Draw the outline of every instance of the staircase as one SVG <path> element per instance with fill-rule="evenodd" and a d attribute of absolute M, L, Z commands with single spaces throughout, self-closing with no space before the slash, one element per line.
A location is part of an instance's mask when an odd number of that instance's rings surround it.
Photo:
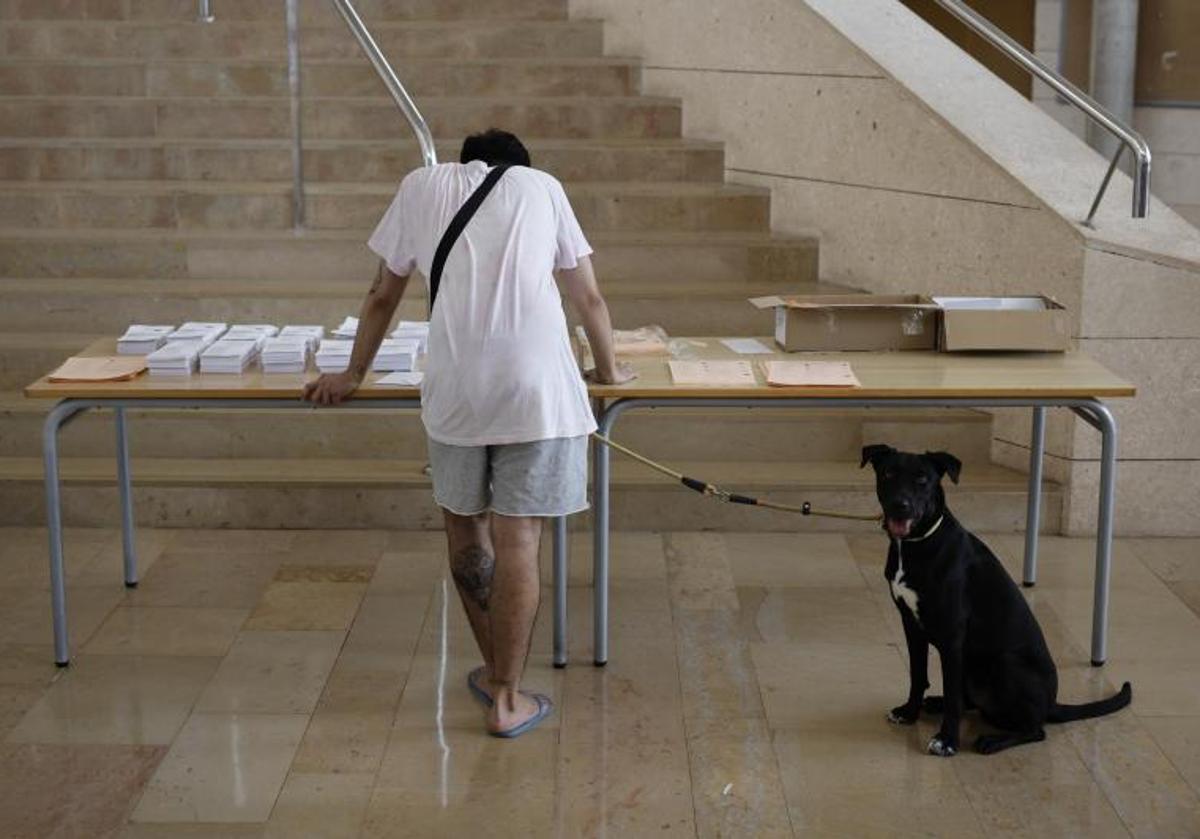
<path fill-rule="evenodd" d="M 282 5 L 275 0 L 217 1 L 215 24 L 195 23 L 193 3 L 180 0 L 0 1 L 0 265 L 0 525 L 41 521 L 40 421 L 47 406 L 22 399 L 19 388 L 98 336 L 116 334 L 132 321 L 170 323 L 188 319 L 334 323 L 356 310 L 376 262 L 363 243 L 405 172 L 421 163 L 416 141 L 326 0 L 302 0 L 302 35 L 307 231 L 297 236 L 292 219 L 290 127 Z M 358 8 L 431 124 L 441 160 L 456 159 L 462 135 L 494 125 L 512 130 L 529 144 L 535 164 L 561 178 L 596 253 L 595 262 L 617 326 L 660 323 L 673 335 L 766 333 L 771 320 L 744 302 L 750 296 L 789 290 L 832 291 L 818 281 L 816 238 L 772 235 L 769 192 L 725 182 L 721 144 L 682 138 L 680 102 L 641 94 L 638 61 L 604 55 L 600 21 L 568 20 L 564 0 L 364 0 Z M 165 412 L 130 415 L 138 519 L 160 526 L 305 527 L 422 527 L 440 524 L 422 473 L 423 438 L 417 417 L 348 411 L 336 414 Z M 620 438 L 694 474 L 756 493 L 864 509 L 874 502 L 870 476 L 856 467 L 863 442 L 950 449 L 968 463 L 951 503 L 980 530 L 1019 530 L 1024 516 L 1024 477 L 990 463 L 991 419 L 971 411 L 893 412 L 772 410 L 632 414 L 620 423 Z M 641 468 L 615 461 L 614 521 L 619 528 L 795 528 L 793 517 L 701 503 Z M 62 467 L 68 523 L 115 524 L 111 418 L 91 415 L 65 430 Z M 1062 494 L 1048 486 L 1045 522 L 1057 523 Z M 402 304 L 402 317 L 419 317 L 426 304 L 419 293 Z"/>

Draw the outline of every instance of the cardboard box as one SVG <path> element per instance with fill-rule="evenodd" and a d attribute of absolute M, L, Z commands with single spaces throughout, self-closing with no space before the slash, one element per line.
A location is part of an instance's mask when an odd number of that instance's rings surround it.
<path fill-rule="evenodd" d="M 939 347 L 943 351 L 1066 351 L 1070 346 L 1068 311 L 1053 299 L 1041 296 L 999 297 L 937 297 L 932 299 L 942 308 Z"/>
<path fill-rule="evenodd" d="M 939 308 L 930 298 L 919 295 L 836 294 L 832 295 L 790 295 L 753 298 L 751 304 L 760 309 L 775 309 L 775 341 L 786 351 L 934 350 L 937 345 Z"/>

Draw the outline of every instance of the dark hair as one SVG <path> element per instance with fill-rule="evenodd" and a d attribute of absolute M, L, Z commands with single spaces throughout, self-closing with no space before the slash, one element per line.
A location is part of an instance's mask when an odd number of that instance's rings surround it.
<path fill-rule="evenodd" d="M 464 140 L 460 155 L 460 163 L 468 163 L 475 160 L 481 160 L 492 166 L 500 164 L 518 165 L 527 167 L 531 165 L 530 155 L 520 140 L 512 133 L 493 128 L 483 132 L 470 135 Z"/>

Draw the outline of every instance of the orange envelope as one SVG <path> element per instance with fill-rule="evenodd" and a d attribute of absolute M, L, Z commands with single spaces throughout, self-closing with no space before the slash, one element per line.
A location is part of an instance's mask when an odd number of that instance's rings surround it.
<path fill-rule="evenodd" d="M 128 380 L 134 378 L 147 369 L 145 356 L 97 356 L 95 357 L 71 357 L 48 377 L 50 382 L 103 382 Z"/>
<path fill-rule="evenodd" d="M 784 360 L 763 362 L 768 385 L 786 387 L 862 387 L 848 362 L 818 362 Z"/>
<path fill-rule="evenodd" d="M 673 360 L 668 363 L 673 383 L 677 385 L 687 385 L 711 387 L 729 386 L 738 387 L 756 387 L 757 383 L 750 362 L 746 361 L 715 361 L 707 360 L 689 361 Z"/>

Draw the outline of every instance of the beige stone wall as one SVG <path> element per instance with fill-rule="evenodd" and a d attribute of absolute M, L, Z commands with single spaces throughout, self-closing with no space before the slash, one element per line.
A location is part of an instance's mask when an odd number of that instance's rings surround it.
<path fill-rule="evenodd" d="M 1200 468 L 1187 438 L 1196 420 L 1173 409 L 1188 407 L 1184 365 L 1200 351 L 1196 299 L 1186 315 L 1179 310 L 1191 288 L 1200 288 L 1200 237 L 1158 201 L 1146 223 L 1129 220 L 1128 179 L 1116 181 L 1093 232 L 1079 226 L 1106 164 L 1067 130 L 1007 87 L 893 0 L 719 0 L 701 5 L 685 0 L 571 0 L 572 15 L 604 18 L 607 53 L 643 56 L 646 92 L 683 97 L 686 134 L 726 142 L 728 180 L 772 189 L 772 225 L 779 232 L 811 232 L 820 235 L 822 278 L 875 290 L 991 292 L 1039 290 L 1055 296 L 1076 313 L 1080 345 L 1138 384 L 1143 396 L 1117 408 L 1121 429 L 1118 529 L 1125 533 L 1200 533 L 1200 516 L 1195 514 Z M 1062 529 L 1076 534 L 1094 527 L 1096 434 L 1065 412 L 1054 411 L 1049 422 L 1047 475 L 1070 485 Z M 1000 412 L 994 426 L 993 458 L 1023 470 L 1028 464 L 1028 413 Z"/>

